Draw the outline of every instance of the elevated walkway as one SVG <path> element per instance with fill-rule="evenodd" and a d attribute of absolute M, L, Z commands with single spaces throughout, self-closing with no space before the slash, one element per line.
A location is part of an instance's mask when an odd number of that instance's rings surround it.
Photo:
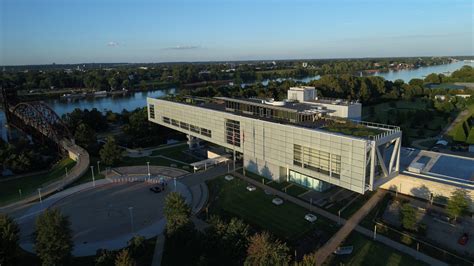
<path fill-rule="evenodd" d="M 43 184 L 41 188 L 41 193 L 42 199 L 56 192 L 60 191 L 77 180 L 81 177 L 88 171 L 89 167 L 90 159 L 89 155 L 87 151 L 81 147 L 75 144 L 70 140 L 66 139 L 60 140 L 60 146 L 67 152 L 69 157 L 76 162 L 75 166 L 69 170 L 68 174 L 63 175 L 61 178 L 52 182 Z M 35 201 L 39 200 L 39 197 L 38 193 L 32 193 L 25 198 L 19 201 L 10 204 L 5 206 L 0 207 L 0 212 L 7 212 L 25 204 Z"/>

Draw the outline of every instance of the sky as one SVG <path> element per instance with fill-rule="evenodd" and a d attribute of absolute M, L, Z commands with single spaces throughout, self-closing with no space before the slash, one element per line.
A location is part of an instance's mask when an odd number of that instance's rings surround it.
<path fill-rule="evenodd" d="M 0 65 L 49 64 L 53 63 L 118 62 L 142 63 L 153 62 L 255 60 L 332 58 L 474 55 L 474 0 L 309 0 L 80 0 L 0 0 Z"/>

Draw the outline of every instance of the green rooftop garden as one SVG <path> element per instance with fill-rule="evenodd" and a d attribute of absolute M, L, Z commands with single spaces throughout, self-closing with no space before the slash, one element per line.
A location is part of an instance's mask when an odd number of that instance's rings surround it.
<path fill-rule="evenodd" d="M 362 137 L 374 136 L 383 133 L 384 131 L 379 129 L 371 128 L 368 127 L 363 125 L 358 124 L 348 121 L 333 121 L 321 128 L 331 132 L 341 133 L 346 135 Z"/>

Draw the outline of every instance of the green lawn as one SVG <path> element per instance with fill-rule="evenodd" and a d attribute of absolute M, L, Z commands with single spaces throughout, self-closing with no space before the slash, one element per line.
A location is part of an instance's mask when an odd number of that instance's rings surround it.
<path fill-rule="evenodd" d="M 51 168 L 49 172 L 45 174 L 26 177 L 3 182 L 0 183 L 0 204 L 3 205 L 15 201 L 20 200 L 19 189 L 21 189 L 23 198 L 33 193 L 36 193 L 37 189 L 41 187 L 46 183 L 52 182 L 62 177 L 65 173 L 65 168 L 71 169 L 76 163 L 76 162 L 69 158 L 65 158 Z"/>
<path fill-rule="evenodd" d="M 307 210 L 292 203 L 284 201 L 283 205 L 277 206 L 270 202 L 275 196 L 267 195 L 258 187 L 256 191 L 250 192 L 246 190 L 247 183 L 237 178 L 231 181 L 227 181 L 222 177 L 220 177 L 208 182 L 211 198 L 211 204 L 209 210 L 210 214 L 215 214 L 225 216 L 237 216 L 256 228 L 267 230 L 277 236 L 290 241 L 296 240 L 314 228 L 318 228 L 329 233 L 333 233 L 338 228 L 333 222 L 328 220 L 323 217 L 318 217 L 317 223 L 311 224 L 304 219 L 304 215 L 308 213 Z"/>
<path fill-rule="evenodd" d="M 166 158 L 148 157 L 133 158 L 131 157 L 124 157 L 122 161 L 118 166 L 125 166 L 142 165 L 146 165 L 148 161 L 149 163 L 150 161 L 150 165 L 166 166 L 170 167 L 171 165 L 175 165 L 180 168 L 183 169 L 184 165 L 189 167 L 189 165 L 180 163 L 165 159 Z"/>
<path fill-rule="evenodd" d="M 81 177 L 77 180 L 65 188 L 67 188 L 71 187 L 92 181 L 92 175 L 90 167 L 89 167 L 87 172 Z M 96 157 L 90 157 L 90 166 L 93 165 L 94 167 L 94 176 L 95 180 L 97 180 L 105 178 L 105 176 L 101 174 L 99 175 L 97 172 L 97 161 L 100 160 Z M 104 171 L 106 168 L 106 166 L 102 165 L 100 165 L 101 171 Z"/>
<path fill-rule="evenodd" d="M 408 265 L 412 266 L 423 265 L 429 265 L 415 259 L 415 258 L 400 252 L 379 242 L 374 241 L 354 231 L 345 241 L 343 245 L 352 245 L 354 249 L 353 253 L 349 255 L 335 256 L 333 255 L 332 259 L 329 264 L 327 261 L 325 264 L 334 265 L 347 265 L 356 266 L 358 265 L 363 266 L 367 265 L 376 266 L 380 265 L 387 266 Z"/>
<path fill-rule="evenodd" d="M 184 151 L 188 149 L 188 145 L 184 143 L 182 144 L 177 146 L 164 149 L 160 150 L 156 150 L 152 152 L 152 156 L 162 155 L 170 158 L 188 163 L 192 163 L 194 162 L 201 161 L 200 160 L 183 152 Z"/>

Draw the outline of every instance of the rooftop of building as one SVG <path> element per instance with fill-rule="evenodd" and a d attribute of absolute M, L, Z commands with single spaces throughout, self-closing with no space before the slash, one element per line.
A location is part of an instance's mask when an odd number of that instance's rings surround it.
<path fill-rule="evenodd" d="M 428 177 L 439 180 L 452 181 L 462 183 L 467 185 L 474 186 L 474 158 L 464 157 L 460 156 L 424 150 L 420 150 L 408 148 L 403 148 L 401 152 L 401 171 L 407 171 L 409 166 L 419 164 L 422 174 Z"/>
<path fill-rule="evenodd" d="M 232 100 L 234 103 L 240 101 L 246 103 L 250 103 L 267 108 L 279 110 L 288 110 L 297 114 L 305 115 L 312 111 L 315 111 L 315 107 L 310 104 L 298 103 L 288 103 L 284 106 L 276 106 L 263 103 L 257 99 L 238 99 L 222 97 L 208 98 L 184 96 L 169 96 L 161 99 L 185 104 L 235 114 L 241 116 L 246 117 L 282 124 L 292 125 L 307 128 L 318 130 L 322 130 L 357 137 L 368 139 L 377 139 L 393 133 L 400 131 L 400 127 L 376 123 L 352 120 L 348 119 L 332 117 L 321 117 L 316 120 L 293 122 L 263 115 L 254 114 L 250 112 L 241 112 L 237 113 L 226 107 L 226 100 Z M 331 111 L 322 109 L 321 112 L 324 113 Z"/>

